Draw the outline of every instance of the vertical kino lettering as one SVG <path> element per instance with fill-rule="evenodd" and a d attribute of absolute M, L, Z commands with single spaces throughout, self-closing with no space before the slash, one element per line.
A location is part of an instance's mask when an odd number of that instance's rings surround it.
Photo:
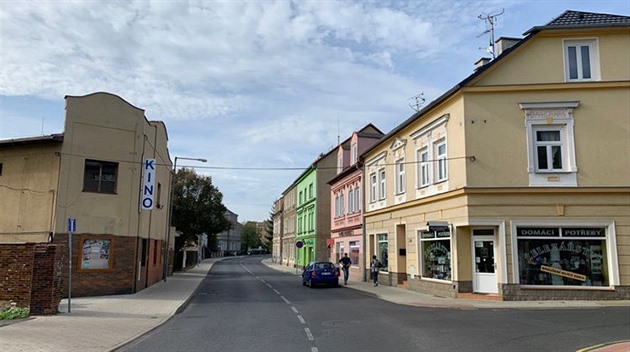
<path fill-rule="evenodd" d="M 142 188 L 141 207 L 142 210 L 152 210 L 154 205 L 154 190 L 155 168 L 155 159 L 144 159 L 143 164 L 143 175 L 144 183 Z"/>

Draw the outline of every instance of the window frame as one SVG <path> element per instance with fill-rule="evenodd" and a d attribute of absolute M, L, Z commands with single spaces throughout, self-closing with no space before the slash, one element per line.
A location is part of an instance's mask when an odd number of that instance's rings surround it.
<path fill-rule="evenodd" d="M 563 39 L 563 57 L 565 82 L 578 82 L 599 81 L 600 79 L 599 47 L 597 38 L 578 38 L 574 39 Z M 589 49 L 588 53 L 590 76 L 589 78 L 584 78 L 584 65 L 582 51 L 585 47 Z M 575 62 L 576 78 L 571 78 L 572 64 L 569 49 L 571 48 L 575 48 Z"/>
<path fill-rule="evenodd" d="M 447 143 L 445 137 L 437 140 L 433 143 L 434 147 L 435 163 L 435 174 L 434 172 L 435 179 L 435 183 L 442 182 L 448 180 L 448 152 Z M 440 147 L 444 146 L 444 152 L 440 154 Z"/>
<path fill-rule="evenodd" d="M 532 142 L 533 140 L 534 166 L 535 172 L 540 173 L 544 173 L 567 172 L 567 157 L 566 132 L 564 126 L 550 125 L 538 125 L 536 126 L 532 126 Z M 538 132 L 557 132 L 560 140 L 554 141 L 542 141 L 538 140 Z M 560 149 L 560 158 L 561 168 L 554 168 L 554 157 L 553 148 L 558 146 Z M 540 148 L 544 148 L 545 152 L 547 168 L 542 168 L 540 164 Z"/>
<path fill-rule="evenodd" d="M 396 193 L 397 195 L 405 193 L 405 181 L 406 183 L 405 174 L 405 159 L 404 157 L 399 159 L 395 162 L 396 178 Z"/>
<path fill-rule="evenodd" d="M 428 187 L 431 183 L 431 178 L 429 158 L 429 148 L 426 146 L 417 151 L 417 164 L 418 188 Z"/>
<path fill-rule="evenodd" d="M 386 171 L 384 167 L 379 169 L 378 174 L 378 181 L 379 185 L 378 190 L 378 200 L 382 200 L 386 198 Z"/>
<path fill-rule="evenodd" d="M 370 174 L 370 186 L 371 190 L 370 195 L 370 202 L 373 203 L 378 199 L 377 194 L 378 188 L 377 184 L 378 184 L 377 172 L 376 171 Z"/>
<path fill-rule="evenodd" d="M 82 191 L 84 192 L 104 194 L 117 194 L 118 178 L 119 170 L 119 163 L 92 159 L 85 159 L 84 163 L 83 186 Z M 112 191 L 107 191 L 103 190 L 103 168 L 106 166 L 113 168 L 113 172 Z M 98 175 L 96 190 L 86 187 L 88 172 L 88 166 L 92 167 L 90 168 L 98 167 Z M 93 179 L 90 183 L 94 183 Z"/>

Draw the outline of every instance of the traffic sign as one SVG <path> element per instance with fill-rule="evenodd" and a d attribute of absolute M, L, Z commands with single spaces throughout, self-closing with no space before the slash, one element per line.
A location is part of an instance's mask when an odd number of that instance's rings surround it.
<path fill-rule="evenodd" d="M 76 232 L 76 218 L 71 218 L 73 217 L 69 218 L 68 219 L 68 225 L 67 230 L 68 228 L 68 233 Z"/>
<path fill-rule="evenodd" d="M 298 248 L 302 248 L 304 244 L 302 241 L 297 241 L 296 243 L 296 247 Z"/>

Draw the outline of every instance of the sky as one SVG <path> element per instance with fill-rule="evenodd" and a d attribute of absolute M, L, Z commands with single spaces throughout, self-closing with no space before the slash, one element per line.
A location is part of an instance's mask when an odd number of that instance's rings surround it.
<path fill-rule="evenodd" d="M 171 157 L 206 158 L 206 163 L 182 160 L 177 165 L 193 167 L 197 173 L 211 177 L 227 208 L 239 215 L 239 222 L 269 220 L 273 203 L 321 153 L 327 153 L 370 122 L 386 134 L 413 114 L 414 97 L 422 95 L 427 104 L 474 72 L 476 60 L 488 56 L 489 34 L 483 17 L 501 13 L 495 22 L 495 37 L 518 37 L 534 26 L 544 25 L 567 10 L 630 15 L 630 1 L 498 0 L 460 1 L 450 0 L 380 1 L 266 1 L 25 1 L 1 0 L 0 5 L 0 140 L 64 132 L 64 95 L 81 96 L 96 92 L 109 92 L 144 110 L 148 119 L 166 122 Z"/>

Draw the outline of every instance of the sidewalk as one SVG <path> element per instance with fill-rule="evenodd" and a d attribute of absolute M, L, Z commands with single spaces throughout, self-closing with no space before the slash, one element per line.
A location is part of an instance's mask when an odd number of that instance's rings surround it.
<path fill-rule="evenodd" d="M 214 264 L 224 258 L 205 259 L 200 265 L 185 272 L 179 272 L 158 283 L 135 294 L 110 296 L 71 298 L 71 313 L 67 313 L 67 300 L 62 301 L 59 314 L 52 316 L 36 316 L 6 325 L 0 323 L 0 351 L 8 352 L 100 352 L 113 350 L 158 327 L 169 319 L 185 306 Z M 400 304 L 429 307 L 444 307 L 460 309 L 505 308 L 539 309 L 621 306 L 630 307 L 630 301 L 551 301 L 519 302 L 483 301 L 442 298 L 423 294 L 404 289 L 385 286 L 375 287 L 368 282 L 352 281 L 352 276 L 349 285 L 344 287 L 363 291 L 384 300 Z M 630 344 L 627 340 L 585 348 L 580 352 L 608 352 L 627 351 Z M 261 262 L 275 270 L 298 276 L 300 272 L 296 269 L 273 263 L 268 258 Z M 296 284 L 299 285 L 299 280 L 296 276 Z"/>
<path fill-rule="evenodd" d="M 178 272 L 167 278 L 166 282 L 162 281 L 134 294 L 125 295 L 71 298 L 71 313 L 67 313 L 67 299 L 62 301 L 57 315 L 32 317 L 10 325 L 0 326 L 0 351 L 5 352 L 95 352 L 111 351 L 131 341 L 164 323 L 184 307 L 214 264 L 223 258 L 205 259 L 200 265 L 185 272 Z"/>
<path fill-rule="evenodd" d="M 382 285 L 374 287 L 372 283 L 359 281 L 351 275 L 348 285 L 344 287 L 362 291 L 372 294 L 380 299 L 399 304 L 415 306 L 430 307 L 458 308 L 465 309 L 530 309 L 577 308 L 593 308 L 609 306 L 615 306 L 630 307 L 630 301 L 520 301 L 505 301 L 483 300 L 456 298 L 445 298 L 417 292 L 406 289 Z M 261 262 L 273 269 L 286 272 L 290 274 L 301 275 L 295 269 L 287 266 L 274 263 L 270 259 L 266 259 Z"/>

